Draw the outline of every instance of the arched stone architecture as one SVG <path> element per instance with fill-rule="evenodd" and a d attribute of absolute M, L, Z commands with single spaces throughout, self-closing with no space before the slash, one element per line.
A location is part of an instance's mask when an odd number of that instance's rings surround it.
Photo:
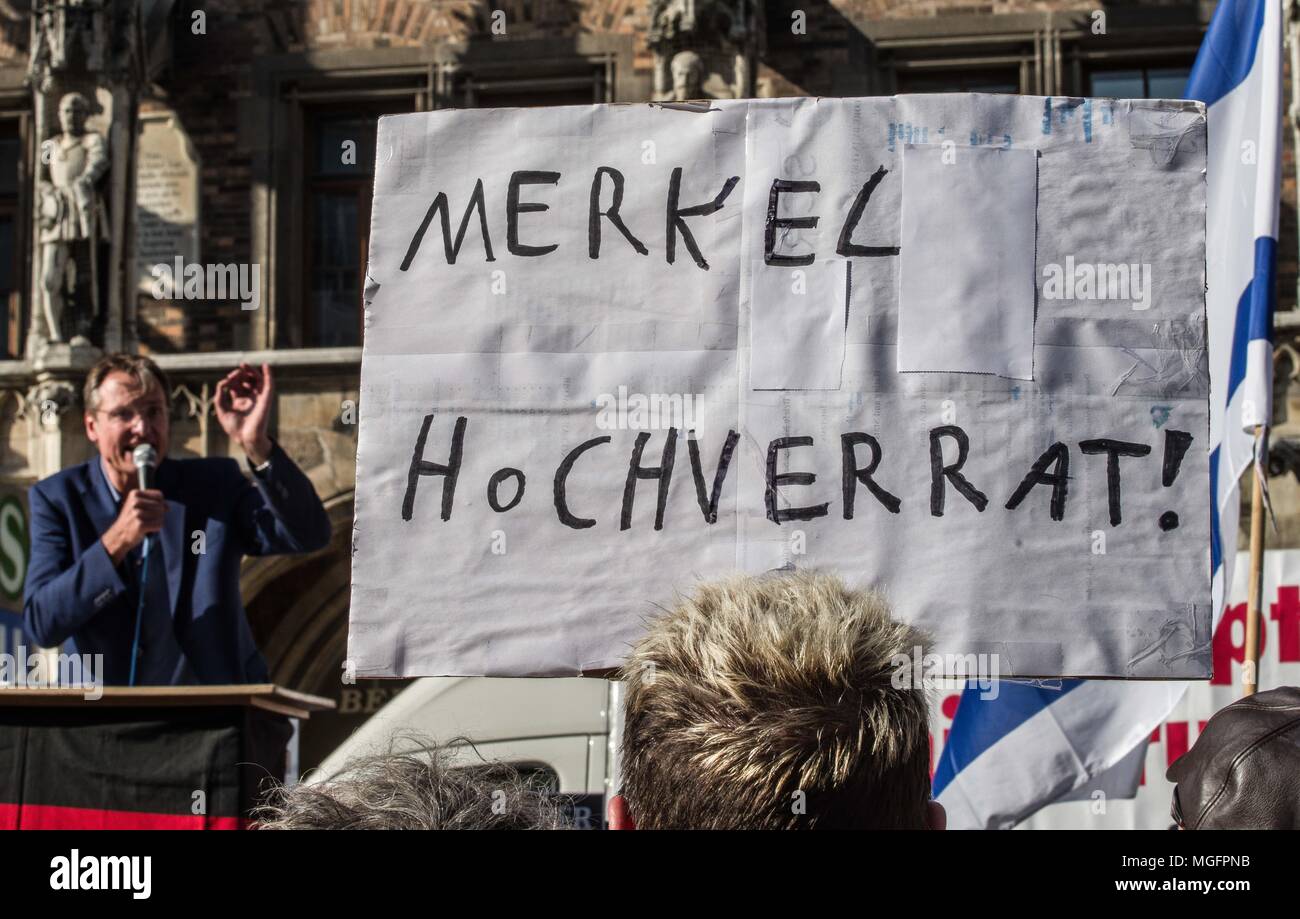
<path fill-rule="evenodd" d="M 267 662 L 274 682 L 296 690 L 332 696 L 339 683 L 346 649 L 353 497 L 350 490 L 325 501 L 333 532 L 329 547 L 305 556 L 279 556 L 246 559 L 241 574 L 241 587 L 250 625 Z"/>
<path fill-rule="evenodd" d="M 329 547 L 305 556 L 280 556 L 245 559 L 240 581 L 250 625 L 268 664 L 273 683 L 332 699 L 338 707 L 334 712 L 318 713 L 300 726 L 299 761 L 301 771 L 312 768 L 411 681 L 407 680 L 361 680 L 345 684 L 342 680 L 347 643 L 354 494 L 349 489 L 324 501 L 333 528 Z"/>

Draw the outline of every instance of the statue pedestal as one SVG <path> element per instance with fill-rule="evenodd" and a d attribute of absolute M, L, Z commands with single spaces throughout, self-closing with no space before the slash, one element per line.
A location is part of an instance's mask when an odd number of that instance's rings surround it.
<path fill-rule="evenodd" d="M 83 338 L 80 342 L 46 342 L 39 345 L 35 357 L 35 366 L 38 376 L 73 378 L 81 378 L 103 353 Z"/>

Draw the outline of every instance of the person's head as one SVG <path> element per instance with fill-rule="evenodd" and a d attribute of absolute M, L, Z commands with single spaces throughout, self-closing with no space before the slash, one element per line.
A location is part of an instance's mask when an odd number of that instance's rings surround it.
<path fill-rule="evenodd" d="M 690 50 L 677 53 L 670 62 L 670 69 L 673 81 L 675 101 L 687 101 L 701 98 L 704 75 L 703 61 L 699 54 Z"/>
<path fill-rule="evenodd" d="M 1179 829 L 1300 829 L 1300 688 L 1285 687 L 1247 696 L 1214 713 L 1190 750 L 1169 766 L 1165 777 L 1175 784 L 1170 810 Z"/>
<path fill-rule="evenodd" d="M 560 802 L 547 794 L 540 779 L 527 777 L 514 768 L 502 763 L 479 763 L 453 767 L 445 751 L 429 749 L 412 752 L 389 752 L 352 761 L 337 777 L 317 783 L 304 783 L 277 787 L 253 814 L 258 828 L 278 830 L 313 829 L 543 830 L 572 828 Z"/>
<path fill-rule="evenodd" d="M 88 373 L 83 392 L 84 420 L 87 437 L 96 447 L 105 464 L 114 472 L 134 480 L 135 472 L 132 451 L 141 444 L 148 443 L 154 447 L 160 460 L 166 455 L 169 445 L 170 427 L 168 382 L 164 373 L 148 356 L 114 353 L 102 357 Z"/>
<path fill-rule="evenodd" d="M 89 112 L 89 106 L 85 97 L 78 92 L 71 92 L 64 95 L 60 100 L 58 112 L 59 123 L 62 131 L 69 134 L 76 135 L 83 133 L 87 116 Z"/>
<path fill-rule="evenodd" d="M 703 585 L 654 622 L 633 648 L 622 672 L 626 683 L 621 795 L 610 802 L 611 827 L 754 829 L 803 828 L 943 828 L 943 807 L 930 801 L 928 709 L 923 689 L 894 687 L 893 659 L 927 643 L 918 631 L 893 619 L 882 596 L 850 589 L 834 575 L 799 573 L 786 576 L 744 577 Z"/>

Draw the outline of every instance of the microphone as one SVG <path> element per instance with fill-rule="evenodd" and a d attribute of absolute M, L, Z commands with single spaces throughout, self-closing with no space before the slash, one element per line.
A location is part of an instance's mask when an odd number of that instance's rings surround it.
<path fill-rule="evenodd" d="M 144 490 L 151 488 L 158 459 L 156 450 L 152 445 L 145 443 L 136 447 L 133 452 L 133 462 L 137 469 L 139 489 Z M 148 558 L 150 539 L 146 536 L 142 549 L 143 557 Z"/>
<path fill-rule="evenodd" d="M 149 571 L 149 552 L 151 539 L 146 535 L 142 547 L 142 568 L 139 581 L 139 596 L 135 626 L 135 631 L 130 660 L 129 686 L 134 686 L 141 630 L 141 625 L 145 603 L 147 582 Z M 138 473 L 138 485 L 141 490 L 150 489 L 158 460 L 157 450 L 151 445 L 146 443 L 138 445 L 133 451 L 132 457 Z"/>
<path fill-rule="evenodd" d="M 145 443 L 136 447 L 133 452 L 133 462 L 137 469 L 138 479 L 138 486 L 142 491 L 151 488 L 154 474 L 158 460 L 157 452 L 152 445 Z"/>

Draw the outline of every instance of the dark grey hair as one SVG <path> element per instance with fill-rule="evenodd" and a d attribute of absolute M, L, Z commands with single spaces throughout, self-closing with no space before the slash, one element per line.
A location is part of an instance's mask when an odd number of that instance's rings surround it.
<path fill-rule="evenodd" d="M 543 778 L 526 775 L 508 764 L 488 762 L 453 767 L 447 752 L 425 743 L 426 749 L 378 754 L 351 761 L 338 777 L 318 783 L 277 787 L 253 815 L 259 829 L 317 829 L 544 830 L 573 828 L 560 799 L 548 794 Z"/>
<path fill-rule="evenodd" d="M 130 377 L 138 388 L 144 391 L 156 385 L 160 391 L 166 404 L 170 407 L 170 391 L 167 376 L 155 362 L 145 355 L 118 352 L 106 354 L 97 361 L 88 372 L 83 391 L 83 405 L 87 412 L 96 412 L 100 402 L 99 390 L 106 378 L 113 373 L 123 373 Z"/>

